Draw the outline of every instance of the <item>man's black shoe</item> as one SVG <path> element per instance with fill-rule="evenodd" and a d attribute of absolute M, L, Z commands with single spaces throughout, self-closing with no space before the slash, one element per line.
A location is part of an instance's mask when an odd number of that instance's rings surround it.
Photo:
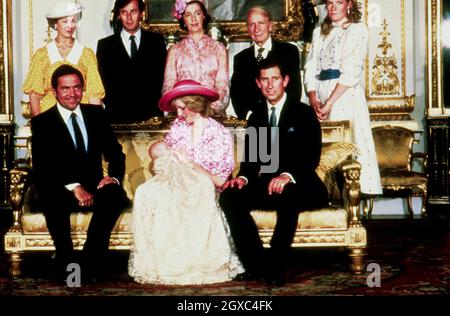
<path fill-rule="evenodd" d="M 261 278 L 261 274 L 251 271 L 246 271 L 244 272 L 239 274 L 232 280 L 237 281 L 253 281 L 260 280 Z"/>
<path fill-rule="evenodd" d="M 107 273 L 103 271 L 86 269 L 85 268 L 84 272 L 81 277 L 81 283 L 86 285 L 90 284 L 101 283 L 108 281 L 110 277 Z"/>
<path fill-rule="evenodd" d="M 279 287 L 281 287 L 285 285 L 286 284 L 286 280 L 284 274 L 278 273 L 274 274 L 271 274 L 265 277 L 265 283 L 270 286 Z"/>
<path fill-rule="evenodd" d="M 67 280 L 67 275 L 63 272 L 58 271 L 58 272 L 51 273 L 49 277 L 50 281 L 54 282 L 61 286 L 65 286 L 67 285 L 66 278 Z"/>

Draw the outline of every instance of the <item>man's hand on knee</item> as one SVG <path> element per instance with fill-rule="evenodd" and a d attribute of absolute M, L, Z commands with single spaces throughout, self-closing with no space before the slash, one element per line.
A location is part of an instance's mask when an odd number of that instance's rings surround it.
<path fill-rule="evenodd" d="M 237 177 L 237 178 L 232 179 L 225 182 L 222 187 L 221 189 L 222 191 L 228 188 L 229 187 L 233 188 L 238 187 L 236 188 L 241 189 L 247 184 L 247 180 L 245 178 L 241 177 Z"/>
<path fill-rule="evenodd" d="M 291 182 L 291 180 L 288 175 L 284 174 L 282 174 L 272 179 L 269 184 L 268 189 L 268 194 L 270 195 L 273 193 L 281 194 L 283 192 L 286 185 Z"/>
<path fill-rule="evenodd" d="M 111 184 L 119 184 L 118 180 L 114 178 L 109 176 L 105 176 L 99 183 L 97 187 L 97 189 L 100 189 L 106 185 Z"/>
<path fill-rule="evenodd" d="M 79 185 L 75 187 L 72 192 L 73 192 L 80 206 L 85 207 L 89 207 L 93 205 L 93 200 L 94 202 L 93 195 L 87 191 L 80 185 Z"/>

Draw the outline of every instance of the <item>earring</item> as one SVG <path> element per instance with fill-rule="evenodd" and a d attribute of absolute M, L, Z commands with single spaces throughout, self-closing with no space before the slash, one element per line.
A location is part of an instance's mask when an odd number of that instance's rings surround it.
<path fill-rule="evenodd" d="M 58 25 L 55 24 L 54 27 L 55 31 L 56 30 L 58 29 Z"/>
<path fill-rule="evenodd" d="M 347 8 L 347 15 L 350 15 L 350 8 Z"/>

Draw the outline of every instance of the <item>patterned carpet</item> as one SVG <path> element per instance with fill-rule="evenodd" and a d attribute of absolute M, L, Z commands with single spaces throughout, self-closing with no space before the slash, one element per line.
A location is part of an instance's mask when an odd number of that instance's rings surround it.
<path fill-rule="evenodd" d="M 232 281 L 220 284 L 201 286 L 168 286 L 140 285 L 129 279 L 126 272 L 128 252 L 112 252 L 110 259 L 111 265 L 107 268 L 110 278 L 105 282 L 74 288 L 63 286 L 51 280 L 51 253 L 40 253 L 30 254 L 25 257 L 24 276 L 19 279 L 11 279 L 7 277 L 7 263 L 4 254 L 0 258 L 0 295 L 27 296 L 325 296 L 354 296 L 385 296 L 450 295 L 450 236 L 448 223 L 436 225 L 429 223 L 409 226 L 402 223 L 401 227 L 395 223 L 386 225 L 372 224 L 368 225 L 369 239 L 369 254 L 366 262 L 378 264 L 381 272 L 380 287 L 368 287 L 367 279 L 374 280 L 370 276 L 371 271 L 359 276 L 352 275 L 348 268 L 348 258 L 345 252 L 331 249 L 314 250 L 296 249 L 291 256 L 288 272 L 288 283 L 282 287 L 271 287 L 259 282 L 244 282 Z"/>

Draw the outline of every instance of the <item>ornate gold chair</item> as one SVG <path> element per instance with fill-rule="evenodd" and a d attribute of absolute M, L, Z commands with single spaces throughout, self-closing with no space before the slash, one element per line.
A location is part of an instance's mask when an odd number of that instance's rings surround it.
<path fill-rule="evenodd" d="M 427 182 L 428 184 L 427 174 L 422 172 L 416 172 L 412 170 L 414 159 L 420 159 L 424 171 L 427 165 L 427 155 L 423 153 L 413 152 L 414 131 L 398 126 L 385 125 L 383 126 L 374 127 L 372 131 L 376 149 L 384 196 L 393 197 L 406 197 L 409 216 L 413 217 L 412 200 L 412 195 L 417 194 L 422 197 L 421 210 L 421 215 L 426 217 Z M 364 209 L 364 215 L 370 218 L 372 211 L 372 206 Z M 369 202 L 373 205 L 373 200 Z"/>
<path fill-rule="evenodd" d="M 367 244 L 366 231 L 359 219 L 360 215 L 359 184 L 360 164 L 351 158 L 355 148 L 352 142 L 351 126 L 347 120 L 340 122 L 327 122 L 322 124 L 323 145 L 321 161 L 317 171 L 326 184 L 334 203 L 327 208 L 303 212 L 299 218 L 297 230 L 292 246 L 297 247 L 345 247 L 349 249 L 352 270 L 356 273 L 362 273 L 364 266 L 363 261 Z M 23 252 L 49 250 L 54 249 L 52 240 L 46 228 L 44 214 L 33 212 L 29 205 L 32 198 L 31 171 L 28 160 L 24 160 L 21 165 L 11 170 L 11 190 L 10 194 L 14 215 L 14 224 L 5 236 L 5 251 L 9 256 L 11 276 L 17 276 L 21 274 L 20 266 Z M 116 132 L 126 155 L 126 173 L 123 184 L 131 199 L 138 185 L 150 178 L 148 148 L 151 143 L 162 138 L 167 131 L 167 125 L 156 120 L 142 124 L 115 126 Z M 113 230 L 110 241 L 110 249 L 129 249 L 132 241 L 131 226 L 131 213 L 129 209 L 120 216 Z M 72 237 L 75 249 L 81 249 L 85 241 L 91 213 L 73 213 L 71 217 Z M 275 212 L 263 212 L 253 211 L 253 215 L 258 226 L 261 238 L 267 247 L 270 240 L 276 220 Z M 244 122 L 228 117 L 223 123 L 232 128 L 236 144 L 244 134 Z"/>

